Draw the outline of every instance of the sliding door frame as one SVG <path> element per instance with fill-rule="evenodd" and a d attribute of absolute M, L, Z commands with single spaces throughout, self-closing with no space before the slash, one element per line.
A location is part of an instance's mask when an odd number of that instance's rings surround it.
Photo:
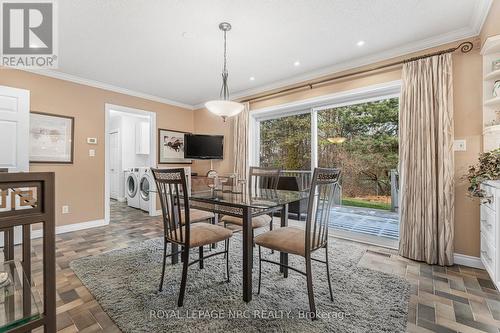
<path fill-rule="evenodd" d="M 250 111 L 249 124 L 249 139 L 248 143 L 249 161 L 250 166 L 260 166 L 260 122 L 267 120 L 307 113 L 311 114 L 311 170 L 318 166 L 318 112 L 328 109 L 376 101 L 400 96 L 401 80 L 397 80 L 384 83 L 351 90 L 326 95 L 279 105 L 253 110 Z"/>

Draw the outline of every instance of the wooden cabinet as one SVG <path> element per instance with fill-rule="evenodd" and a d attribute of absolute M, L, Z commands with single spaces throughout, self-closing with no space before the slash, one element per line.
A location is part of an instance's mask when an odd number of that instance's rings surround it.
<path fill-rule="evenodd" d="M 498 251 L 500 248 L 500 181 L 487 181 L 480 186 L 485 191 L 485 197 L 481 199 L 482 201 L 480 209 L 481 213 L 480 224 L 480 233 L 481 237 L 480 241 L 481 247 L 481 252 L 480 257 L 482 262 L 496 286 L 500 289 L 500 255 Z"/>

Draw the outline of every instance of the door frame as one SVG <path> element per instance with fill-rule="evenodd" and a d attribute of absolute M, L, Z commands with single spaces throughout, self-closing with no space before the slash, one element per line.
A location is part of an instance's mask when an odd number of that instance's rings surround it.
<path fill-rule="evenodd" d="M 149 117 L 150 123 L 150 156 L 149 161 L 150 167 L 156 167 L 157 163 L 157 138 L 156 113 L 154 112 L 144 110 L 135 108 L 105 103 L 105 129 L 104 133 L 105 145 L 105 194 L 104 198 L 105 218 L 106 225 L 110 223 L 110 184 L 109 161 L 109 154 L 110 110 L 119 111 L 121 112 Z M 150 211 L 150 216 L 157 216 L 156 203 L 156 195 L 152 201 L 152 208 Z"/>
<path fill-rule="evenodd" d="M 118 165 L 119 170 L 122 170 L 122 157 L 121 159 L 122 149 L 121 143 L 122 141 L 121 132 L 119 128 L 115 128 L 110 130 L 107 135 L 108 137 L 113 134 L 118 134 L 118 141 L 120 158 L 119 163 L 119 167 Z M 118 183 L 117 199 L 115 200 L 122 201 L 119 195 L 120 194 L 119 187 L 120 186 Z M 110 194 L 111 192 L 111 183 L 110 185 Z"/>

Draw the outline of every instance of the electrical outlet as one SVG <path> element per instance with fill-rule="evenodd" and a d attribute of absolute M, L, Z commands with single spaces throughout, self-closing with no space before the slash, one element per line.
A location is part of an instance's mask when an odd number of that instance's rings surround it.
<path fill-rule="evenodd" d="M 89 149 L 89 156 L 91 157 L 95 157 L 96 153 L 97 152 L 93 149 Z"/>
<path fill-rule="evenodd" d="M 69 212 L 69 206 L 67 205 L 63 205 L 62 208 L 62 214 L 68 214 Z"/>
<path fill-rule="evenodd" d="M 454 151 L 466 151 L 466 140 L 462 139 L 460 140 L 454 140 Z"/>

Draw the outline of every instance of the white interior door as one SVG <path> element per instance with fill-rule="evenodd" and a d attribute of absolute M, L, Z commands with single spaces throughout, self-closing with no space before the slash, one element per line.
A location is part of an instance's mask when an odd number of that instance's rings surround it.
<path fill-rule="evenodd" d="M 3 142 L 0 146 L 0 169 L 8 169 L 9 172 L 29 172 L 29 121 L 30 99 L 30 91 L 4 86 L 0 86 L 0 142 Z"/>
<path fill-rule="evenodd" d="M 117 131 L 110 133 L 109 137 L 110 141 L 109 149 L 110 157 L 110 168 L 109 172 L 110 176 L 110 198 L 117 200 L 119 199 L 119 187 L 120 163 L 121 159 L 120 154 L 120 136 L 119 138 L 120 133 Z"/>

